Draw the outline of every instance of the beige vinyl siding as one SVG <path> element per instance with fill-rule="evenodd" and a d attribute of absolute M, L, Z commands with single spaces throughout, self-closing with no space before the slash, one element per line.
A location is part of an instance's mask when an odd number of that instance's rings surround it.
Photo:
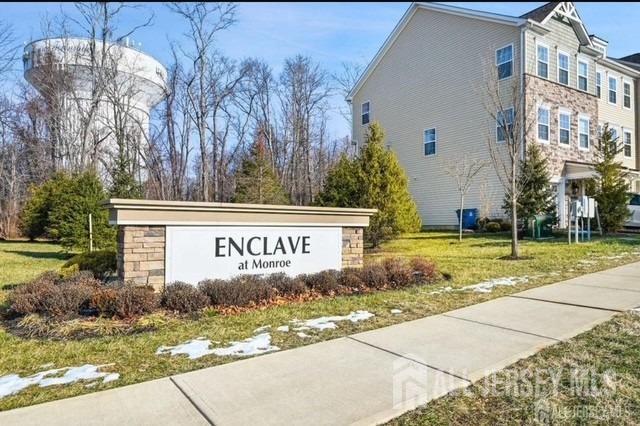
<path fill-rule="evenodd" d="M 637 165 L 636 126 L 636 104 L 634 96 L 636 92 L 634 79 L 608 67 L 603 64 L 598 64 L 598 69 L 602 74 L 602 97 L 598 102 L 599 117 L 598 118 L 599 124 L 609 123 L 610 126 L 617 127 L 621 142 L 623 136 L 622 129 L 630 131 L 632 135 L 632 157 L 625 157 L 622 151 L 618 157 L 625 167 L 636 169 Z M 609 103 L 609 76 L 617 78 L 617 104 L 613 105 Z M 623 108 L 623 83 L 627 82 L 631 84 L 631 109 Z"/>
<path fill-rule="evenodd" d="M 512 26 L 422 9 L 418 9 L 353 98 L 353 137 L 362 145 L 366 127 L 361 125 L 360 117 L 361 103 L 370 101 L 371 121 L 379 121 L 385 129 L 387 143 L 397 155 L 408 176 L 410 187 L 425 226 L 454 226 L 457 222 L 455 211 L 458 207 L 459 200 L 453 179 L 444 173 L 445 162 L 459 160 L 464 154 L 476 159 L 488 160 L 487 137 L 495 137 L 495 123 L 486 111 L 481 98 L 484 66 L 495 63 L 495 50 L 513 44 L 513 79 L 518 78 L 520 29 Z M 490 166 L 486 170 L 487 188 L 484 197 L 480 195 L 480 177 L 466 197 L 465 208 L 481 208 L 483 198 L 490 198 L 491 214 L 502 215 L 503 190 L 493 170 Z M 423 131 L 429 128 L 437 128 L 437 155 L 423 156 Z"/>
<path fill-rule="evenodd" d="M 545 28 L 551 31 L 547 34 L 541 35 L 528 30 L 526 34 L 526 67 L 527 73 L 537 76 L 537 44 L 541 43 L 549 47 L 549 73 L 548 80 L 558 83 L 558 50 L 568 54 L 569 58 L 569 87 L 576 89 L 578 88 L 578 59 L 583 60 L 588 63 L 588 93 L 595 94 L 595 85 L 596 81 L 595 66 L 595 62 L 593 58 L 583 53 L 579 53 L 580 42 L 571 26 L 556 19 L 552 18 L 545 24 Z"/>

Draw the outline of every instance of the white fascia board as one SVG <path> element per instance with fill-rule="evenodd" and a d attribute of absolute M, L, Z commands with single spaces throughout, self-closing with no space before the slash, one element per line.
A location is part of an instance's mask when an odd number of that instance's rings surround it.
<path fill-rule="evenodd" d="M 640 71 L 634 69 L 628 66 L 622 64 L 618 62 L 605 57 L 596 60 L 597 63 L 601 63 L 609 67 L 614 69 L 619 72 L 624 74 L 627 76 L 636 78 L 640 76 Z"/>
<path fill-rule="evenodd" d="M 526 24 L 527 20 L 520 18 L 456 7 L 435 3 L 417 2 L 413 2 L 402 17 L 391 33 L 387 38 L 372 60 L 365 69 L 350 92 L 346 95 L 346 101 L 351 102 L 354 96 L 375 68 L 418 9 L 422 9 L 446 13 L 454 15 L 497 23 L 515 26 L 520 26 Z"/>

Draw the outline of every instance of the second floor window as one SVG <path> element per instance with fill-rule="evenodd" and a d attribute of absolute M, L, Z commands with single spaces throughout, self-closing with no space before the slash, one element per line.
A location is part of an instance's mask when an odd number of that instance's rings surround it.
<path fill-rule="evenodd" d="M 507 78 L 512 76 L 513 70 L 513 47 L 514 46 L 510 45 L 499 49 L 496 52 L 496 64 L 498 72 L 498 78 L 499 80 Z"/>
<path fill-rule="evenodd" d="M 538 132 L 538 140 L 542 142 L 549 142 L 549 134 L 550 116 L 550 112 L 549 108 L 544 106 L 538 107 L 538 112 L 537 116 L 538 116 L 537 126 Z"/>
<path fill-rule="evenodd" d="M 631 108 L 631 87 L 630 83 L 624 82 L 623 85 L 623 104 L 625 108 Z"/>
<path fill-rule="evenodd" d="M 631 157 L 632 155 L 632 135 L 630 131 L 625 130 L 623 133 L 623 143 L 624 147 L 623 148 L 625 157 Z"/>
<path fill-rule="evenodd" d="M 560 112 L 559 115 L 559 143 L 563 145 L 570 145 L 570 113 Z"/>
<path fill-rule="evenodd" d="M 585 91 L 589 90 L 588 89 L 588 63 L 584 61 L 578 61 L 578 89 Z"/>
<path fill-rule="evenodd" d="M 370 102 L 366 102 L 362 104 L 361 113 L 361 124 L 364 125 L 368 124 L 370 121 Z"/>
<path fill-rule="evenodd" d="M 584 117 L 580 117 L 579 122 L 579 146 L 581 149 L 588 150 L 590 143 L 589 136 L 589 132 L 590 122 L 588 118 Z"/>
<path fill-rule="evenodd" d="M 497 142 L 506 142 L 507 138 L 507 134 L 511 134 L 513 129 L 514 112 L 513 108 L 510 108 L 503 111 L 498 111 L 497 116 L 496 129 L 497 127 Z M 511 140 L 513 139 L 511 136 Z"/>
<path fill-rule="evenodd" d="M 541 45 L 537 45 L 537 76 L 544 78 L 548 78 L 548 67 L 549 57 L 548 59 L 549 50 L 547 46 Z"/>
<path fill-rule="evenodd" d="M 602 80 L 602 76 L 600 72 L 596 72 L 596 96 L 599 98 L 601 98 L 601 90 Z"/>
<path fill-rule="evenodd" d="M 437 139 L 436 132 L 436 128 L 426 129 L 424 132 L 424 156 L 436 155 L 436 143 Z"/>
<path fill-rule="evenodd" d="M 569 85 L 569 57 L 566 53 L 558 52 L 558 82 L 564 85 Z"/>
<path fill-rule="evenodd" d="M 617 102 L 617 79 L 614 77 L 609 77 L 609 103 L 614 104 L 618 103 Z"/>

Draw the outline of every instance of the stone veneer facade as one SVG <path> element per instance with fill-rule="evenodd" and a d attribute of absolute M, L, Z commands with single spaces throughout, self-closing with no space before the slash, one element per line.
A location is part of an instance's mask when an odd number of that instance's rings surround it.
<path fill-rule="evenodd" d="M 165 226 L 139 226 L 119 225 L 118 230 L 118 275 L 121 280 L 133 282 L 137 285 L 149 285 L 160 291 L 165 283 Z M 342 227 L 342 268 L 353 267 L 358 268 L 363 266 L 364 243 L 363 236 L 363 227 Z"/>
<path fill-rule="evenodd" d="M 525 79 L 525 93 L 526 103 L 529 108 L 535 108 L 533 113 L 528 114 L 534 121 L 526 143 L 536 143 L 548 157 L 552 176 L 561 176 L 563 171 L 565 161 L 573 161 L 583 163 L 593 163 L 595 159 L 594 145 L 597 141 L 598 109 L 597 96 L 531 75 L 526 74 Z M 537 139 L 537 107 L 541 102 L 550 107 L 550 130 L 549 143 L 540 143 Z M 560 145 L 558 141 L 558 118 L 559 108 L 564 108 L 571 111 L 571 123 L 570 146 L 566 147 Z M 588 151 L 579 149 L 578 119 L 580 114 L 588 115 L 590 119 L 590 147 Z"/>
<path fill-rule="evenodd" d="M 118 229 L 118 250 L 117 265 L 119 278 L 124 281 L 130 281 L 138 285 L 149 285 L 158 291 L 163 287 L 165 276 L 165 226 L 138 226 L 120 225 Z"/>

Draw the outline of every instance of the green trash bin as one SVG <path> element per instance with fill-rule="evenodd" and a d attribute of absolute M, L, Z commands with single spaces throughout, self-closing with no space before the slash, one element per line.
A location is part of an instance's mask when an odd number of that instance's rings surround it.
<path fill-rule="evenodd" d="M 552 232 L 553 218 L 548 215 L 545 214 L 541 215 L 535 215 L 533 223 L 532 236 L 533 239 L 552 238 L 553 236 Z"/>

